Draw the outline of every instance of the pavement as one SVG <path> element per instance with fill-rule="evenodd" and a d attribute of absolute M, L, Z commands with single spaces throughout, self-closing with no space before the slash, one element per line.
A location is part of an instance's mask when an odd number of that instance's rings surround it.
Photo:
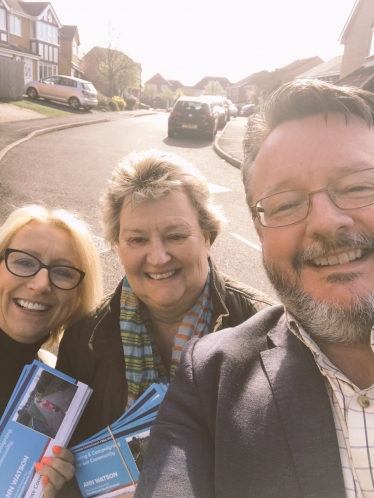
<path fill-rule="evenodd" d="M 155 111 L 135 110 L 137 111 L 102 112 L 94 110 L 87 113 L 75 114 L 54 118 L 49 118 L 27 109 L 23 109 L 7 103 L 0 103 L 0 161 L 6 154 L 10 150 L 23 142 L 39 135 L 68 128 L 93 124 L 120 119 L 125 119 L 147 115 L 156 113 Z M 242 141 L 244 137 L 247 119 L 243 118 L 236 118 L 227 123 L 225 127 L 220 134 L 216 137 L 213 147 L 217 154 L 235 167 L 239 168 L 243 160 Z"/>
<path fill-rule="evenodd" d="M 240 168 L 244 158 L 243 153 L 242 144 L 246 130 L 247 118 L 240 118 L 232 118 L 226 125 L 220 135 L 216 136 L 216 138 L 213 147 L 217 154 L 231 164 L 239 169 Z"/>

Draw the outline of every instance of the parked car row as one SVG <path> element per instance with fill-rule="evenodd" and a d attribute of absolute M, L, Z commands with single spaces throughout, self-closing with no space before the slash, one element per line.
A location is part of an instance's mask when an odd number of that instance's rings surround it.
<path fill-rule="evenodd" d="M 218 127 L 219 115 L 217 107 L 210 98 L 200 97 L 191 97 L 183 96 L 178 99 L 169 115 L 168 124 L 168 137 L 173 137 L 175 133 L 188 132 L 192 132 L 212 140 L 217 131 Z"/>
<path fill-rule="evenodd" d="M 40 97 L 48 101 L 50 100 L 69 104 L 72 109 L 78 109 L 82 106 L 85 110 L 89 110 L 97 106 L 98 102 L 96 89 L 91 82 L 78 78 L 61 75 L 56 75 L 33 81 L 25 84 L 24 91 L 30 99 L 37 99 Z"/>

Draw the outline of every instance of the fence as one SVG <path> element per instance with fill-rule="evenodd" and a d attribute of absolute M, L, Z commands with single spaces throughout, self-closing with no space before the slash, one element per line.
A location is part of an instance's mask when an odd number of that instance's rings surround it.
<path fill-rule="evenodd" d="M 22 99 L 24 82 L 24 64 L 22 61 L 18 61 L 10 59 L 4 57 L 0 57 L 0 98 L 10 99 L 17 100 Z"/>

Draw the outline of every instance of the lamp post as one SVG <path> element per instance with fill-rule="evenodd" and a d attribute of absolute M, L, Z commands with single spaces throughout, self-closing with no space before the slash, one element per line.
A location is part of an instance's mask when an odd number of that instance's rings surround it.
<path fill-rule="evenodd" d="M 141 80 L 142 68 L 141 63 L 138 63 L 139 71 L 139 111 L 141 108 L 141 91 L 142 87 Z"/>

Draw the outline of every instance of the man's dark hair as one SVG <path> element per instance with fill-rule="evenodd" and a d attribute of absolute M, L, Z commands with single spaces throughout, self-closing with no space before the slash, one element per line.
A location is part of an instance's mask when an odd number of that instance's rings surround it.
<path fill-rule="evenodd" d="M 269 98 L 260 114 L 252 117 L 249 121 L 245 138 L 243 143 L 244 155 L 244 161 L 242 167 L 242 175 L 248 207 L 253 204 L 251 179 L 252 166 L 263 143 L 272 130 L 287 121 L 298 120 L 314 115 L 322 114 L 327 122 L 328 114 L 337 113 L 343 114 L 347 122 L 352 115 L 362 118 L 370 128 L 374 121 L 374 94 L 355 87 L 342 87 L 318 80 L 296 80 L 279 87 Z"/>

